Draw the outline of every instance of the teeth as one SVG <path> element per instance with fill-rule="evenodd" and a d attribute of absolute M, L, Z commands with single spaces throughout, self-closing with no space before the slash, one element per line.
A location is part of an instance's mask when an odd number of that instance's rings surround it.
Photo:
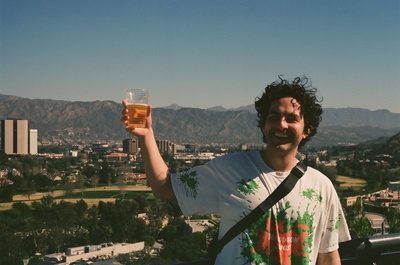
<path fill-rule="evenodd" d="M 288 136 L 286 134 L 276 133 L 275 134 L 276 137 L 284 138 L 288 138 Z"/>

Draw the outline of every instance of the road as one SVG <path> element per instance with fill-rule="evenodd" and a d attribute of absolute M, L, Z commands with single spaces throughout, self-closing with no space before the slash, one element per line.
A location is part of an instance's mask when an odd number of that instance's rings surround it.
<path fill-rule="evenodd" d="M 94 262 L 94 265 L 123 265 L 114 259 L 110 259 L 108 260 L 96 262 Z"/>

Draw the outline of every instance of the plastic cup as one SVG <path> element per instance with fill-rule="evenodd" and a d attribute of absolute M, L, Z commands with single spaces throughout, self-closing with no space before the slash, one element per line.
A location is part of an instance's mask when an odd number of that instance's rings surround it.
<path fill-rule="evenodd" d="M 125 97 L 127 104 L 128 114 L 129 118 L 126 125 L 132 125 L 136 128 L 142 128 L 146 126 L 146 121 L 148 106 L 148 101 L 149 91 L 146 89 L 129 89 L 125 91 Z"/>

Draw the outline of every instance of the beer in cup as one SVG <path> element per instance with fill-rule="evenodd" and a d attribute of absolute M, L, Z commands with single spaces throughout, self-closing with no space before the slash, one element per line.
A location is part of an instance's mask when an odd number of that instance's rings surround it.
<path fill-rule="evenodd" d="M 129 89 L 125 91 L 125 97 L 127 104 L 128 114 L 129 118 L 126 125 L 132 125 L 136 128 L 142 128 L 146 126 L 146 121 L 148 105 L 148 98 L 149 92 L 145 89 Z"/>

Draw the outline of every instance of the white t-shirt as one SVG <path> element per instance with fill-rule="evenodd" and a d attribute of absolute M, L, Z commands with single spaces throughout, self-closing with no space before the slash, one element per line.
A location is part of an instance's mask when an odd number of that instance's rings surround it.
<path fill-rule="evenodd" d="M 285 198 L 281 200 L 257 222 L 226 245 L 218 256 L 215 264 L 315 264 L 319 253 L 326 253 L 338 249 L 338 242 L 350 240 L 350 235 L 337 194 L 330 180 L 324 175 L 309 166 L 306 172 L 293 189 Z M 188 171 L 172 175 L 171 180 L 179 205 L 184 215 L 203 214 L 215 214 L 221 217 L 219 233 L 219 239 L 236 223 L 257 206 L 287 177 L 290 172 L 275 172 L 265 164 L 259 151 L 251 151 L 225 155 L 212 160 L 204 165 L 196 167 Z"/>

